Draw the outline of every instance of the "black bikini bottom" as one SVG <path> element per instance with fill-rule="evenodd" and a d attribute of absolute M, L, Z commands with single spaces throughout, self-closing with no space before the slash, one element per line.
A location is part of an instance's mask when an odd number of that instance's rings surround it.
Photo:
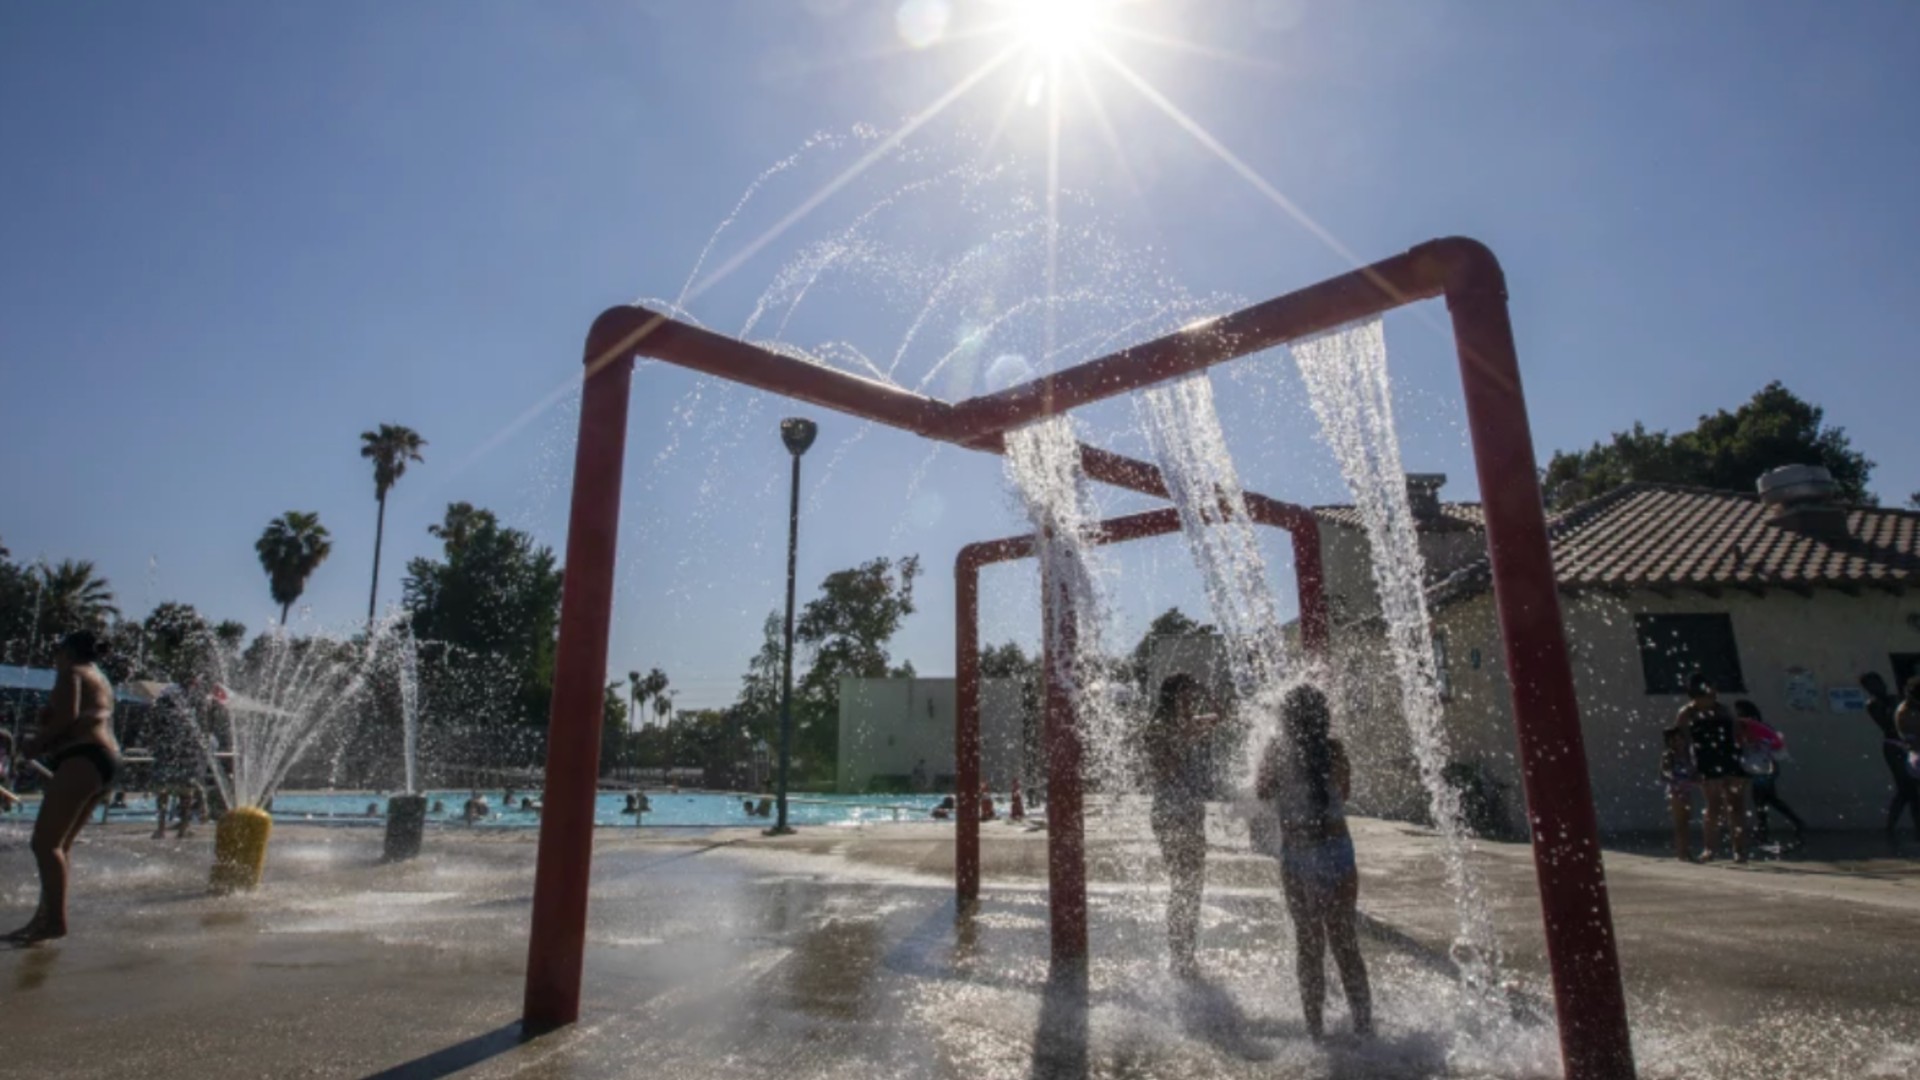
<path fill-rule="evenodd" d="M 70 746 L 50 756 L 48 762 L 50 770 L 57 773 L 63 762 L 77 758 L 85 759 L 93 765 L 99 774 L 103 786 L 110 786 L 119 766 L 117 758 L 104 747 L 96 743 L 86 742 Z"/>

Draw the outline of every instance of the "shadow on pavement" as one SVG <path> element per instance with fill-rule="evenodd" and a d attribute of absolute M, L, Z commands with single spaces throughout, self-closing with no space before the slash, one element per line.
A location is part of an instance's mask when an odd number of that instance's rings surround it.
<path fill-rule="evenodd" d="M 1257 1020 L 1246 1013 L 1235 998 L 1224 986 L 1205 976 L 1194 976 L 1180 982 L 1179 1009 L 1182 1028 L 1189 1034 L 1209 1042 L 1224 1053 L 1244 1061 L 1268 1061 L 1276 1055 L 1271 1047 L 1258 1041 L 1262 1037 L 1305 1038 L 1304 1023 L 1290 1025 L 1274 1020 Z"/>
<path fill-rule="evenodd" d="M 1043 994 L 1037 1029 L 1034 1036 L 1031 1080 L 1085 1080 L 1089 1073 L 1089 984 L 1087 967 L 1082 963 L 1055 962 Z"/>
<path fill-rule="evenodd" d="M 440 1080 L 511 1050 L 530 1040 L 523 1038 L 520 1020 L 516 1020 L 506 1025 L 456 1044 L 370 1075 L 366 1080 Z"/>

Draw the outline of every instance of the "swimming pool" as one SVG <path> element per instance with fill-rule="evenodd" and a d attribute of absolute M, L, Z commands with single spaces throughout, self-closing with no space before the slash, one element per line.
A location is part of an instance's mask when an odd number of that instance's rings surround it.
<path fill-rule="evenodd" d="M 931 822 L 929 812 L 942 798 L 934 795 L 795 795 L 789 799 L 789 823 L 798 826 L 827 826 L 899 821 Z M 639 822 L 640 827 L 768 826 L 772 819 L 749 816 L 742 808 L 743 795 L 703 792 L 674 792 L 648 791 L 652 809 Z M 389 794 L 362 792 L 283 792 L 273 799 L 272 815 L 278 822 L 324 822 L 383 821 Z M 517 799 L 538 793 L 516 793 L 516 809 L 506 810 L 501 805 L 502 790 L 484 792 L 493 812 L 475 825 L 480 828 L 531 828 L 539 823 L 539 813 L 517 809 Z M 595 824 L 610 827 L 635 827 L 635 816 L 624 814 L 625 794 L 602 792 L 595 801 Z M 430 809 L 434 801 L 444 804 L 441 814 L 429 814 L 429 822 L 459 822 L 461 808 L 471 793 L 465 789 L 426 792 Z M 125 807 L 112 810 L 110 820 L 152 817 L 155 805 L 150 797 L 128 797 Z M 38 811 L 35 799 L 23 811 L 28 818 Z M 377 813 L 370 819 L 366 812 L 371 805 Z"/>

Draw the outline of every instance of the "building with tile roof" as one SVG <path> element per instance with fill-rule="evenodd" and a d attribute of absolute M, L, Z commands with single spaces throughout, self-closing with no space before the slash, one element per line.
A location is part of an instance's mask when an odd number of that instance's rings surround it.
<path fill-rule="evenodd" d="M 1882 828 L 1891 785 L 1857 677 L 1873 670 L 1894 684 L 1920 672 L 1920 512 L 1829 503 L 1819 496 L 1784 497 L 1635 482 L 1550 517 L 1549 531 L 1601 824 L 1612 831 L 1661 830 L 1669 820 L 1657 774 L 1663 731 L 1684 702 L 1680 685 L 1689 671 L 1704 670 L 1718 683 L 1724 703 L 1749 698 L 1788 739 L 1790 758 L 1782 768 L 1779 791 L 1816 828 Z M 1477 505 L 1445 503 L 1412 495 L 1452 762 L 1504 798 L 1504 816 L 1517 827 L 1522 818 L 1515 745 L 1483 523 Z M 1322 507 L 1323 535 L 1338 677 L 1366 715 L 1348 741 L 1370 745 L 1378 759 L 1355 771 L 1375 774 L 1374 810 L 1401 808 L 1418 799 L 1398 715 L 1398 692 L 1384 645 L 1364 523 L 1353 507 Z"/>

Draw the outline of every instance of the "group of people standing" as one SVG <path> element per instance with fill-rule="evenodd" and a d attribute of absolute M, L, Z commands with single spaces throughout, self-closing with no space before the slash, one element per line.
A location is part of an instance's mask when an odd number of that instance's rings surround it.
<path fill-rule="evenodd" d="M 1372 1034 L 1371 989 L 1357 934 L 1357 865 L 1344 807 L 1351 789 L 1351 769 L 1343 747 L 1331 734 L 1331 709 L 1323 692 L 1304 683 L 1288 691 L 1281 704 L 1279 732 L 1261 752 L 1254 791 L 1262 807 L 1254 831 L 1255 848 L 1278 859 L 1283 892 L 1294 929 L 1296 972 L 1306 1027 L 1316 1039 L 1324 1034 L 1325 963 L 1330 950 L 1344 988 L 1355 1034 Z M 1210 694 L 1195 677 L 1180 672 L 1161 682 L 1145 748 L 1152 795 L 1150 822 L 1170 878 L 1167 920 L 1171 966 L 1179 977 L 1198 976 L 1197 947 L 1206 853 L 1206 803 L 1217 781 L 1212 747 L 1223 719 Z"/>
<path fill-rule="evenodd" d="M 1729 839 L 1734 862 L 1745 863 L 1754 844 L 1770 845 L 1769 812 L 1777 811 L 1794 827 L 1796 844 L 1804 840 L 1805 822 L 1778 793 L 1782 763 L 1787 760 L 1785 736 L 1766 723 L 1757 705 L 1746 699 L 1737 700 L 1730 712 L 1720 701 L 1710 677 L 1697 671 L 1687 681 L 1688 701 L 1665 732 L 1660 771 L 1671 811 L 1673 854 L 1683 861 L 1712 861 L 1720 856 L 1723 838 Z M 1904 700 L 1893 699 L 1880 675 L 1867 672 L 1859 680 L 1868 697 L 1867 712 L 1882 737 L 1882 754 L 1894 787 L 1885 825 L 1890 841 L 1903 811 L 1912 815 L 1916 838 L 1920 838 L 1920 675 L 1908 680 Z M 1696 854 L 1690 843 L 1693 797 L 1697 791 L 1703 797 L 1702 846 Z M 1748 837 L 1749 791 L 1755 836 Z"/>
<path fill-rule="evenodd" d="M 1745 863 L 1750 857 L 1748 790 L 1752 790 L 1755 827 L 1760 843 L 1770 843 L 1768 812 L 1776 810 L 1794 826 L 1796 844 L 1804 838 L 1805 822 L 1779 795 L 1778 780 L 1786 752 L 1785 737 L 1765 722 L 1759 709 L 1751 700 L 1737 700 L 1731 712 L 1718 699 L 1716 686 L 1704 672 L 1694 672 L 1687 680 L 1688 701 L 1665 732 L 1661 768 L 1672 821 L 1674 856 L 1683 861 L 1709 862 L 1719 857 L 1723 837 L 1729 837 L 1735 863 Z M 1694 793 L 1702 795 L 1702 846 L 1696 856 L 1690 838 Z"/>

